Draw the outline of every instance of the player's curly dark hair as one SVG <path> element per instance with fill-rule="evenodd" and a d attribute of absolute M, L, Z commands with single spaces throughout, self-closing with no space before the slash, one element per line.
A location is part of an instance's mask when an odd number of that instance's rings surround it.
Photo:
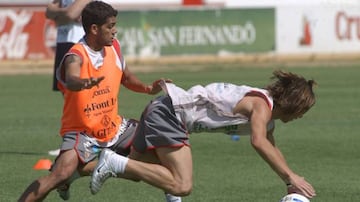
<path fill-rule="evenodd" d="M 314 80 L 307 80 L 303 77 L 289 72 L 286 72 L 279 70 L 273 72 L 273 77 L 270 77 L 275 81 L 266 87 L 274 101 L 274 107 L 280 108 L 283 113 L 288 114 L 302 114 L 309 110 L 315 103 L 315 95 L 313 91 L 313 87 L 317 84 Z"/>
<path fill-rule="evenodd" d="M 95 24 L 99 26 L 106 24 L 108 18 L 117 16 L 118 12 L 110 5 L 101 1 L 93 1 L 86 5 L 86 6 L 83 10 L 81 15 L 82 23 L 85 33 L 88 33 L 90 29 L 91 25 Z"/>

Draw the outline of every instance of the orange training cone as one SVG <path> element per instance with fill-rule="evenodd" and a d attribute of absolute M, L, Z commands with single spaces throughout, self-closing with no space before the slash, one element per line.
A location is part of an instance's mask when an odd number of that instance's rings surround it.
<path fill-rule="evenodd" d="M 49 170 L 51 168 L 52 162 L 51 160 L 47 159 L 42 159 L 38 160 L 36 164 L 33 167 L 34 170 Z"/>

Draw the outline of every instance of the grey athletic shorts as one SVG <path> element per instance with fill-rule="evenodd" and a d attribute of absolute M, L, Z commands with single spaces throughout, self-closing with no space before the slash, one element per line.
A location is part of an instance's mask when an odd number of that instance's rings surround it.
<path fill-rule="evenodd" d="M 63 141 L 60 150 L 63 151 L 67 150 L 74 149 L 82 163 L 87 163 L 95 159 L 103 148 L 106 148 L 100 146 L 94 142 L 96 140 L 93 138 L 91 138 L 84 133 L 80 132 L 79 133 L 73 132 L 72 133 L 68 133 L 63 136 Z M 138 121 L 132 119 L 128 120 L 124 118 L 119 130 L 117 136 L 119 136 L 117 141 L 113 145 L 106 147 L 112 150 L 121 155 L 126 156 L 130 153 L 131 144 L 138 124 Z"/>
<path fill-rule="evenodd" d="M 160 96 L 150 102 L 142 114 L 141 118 L 139 122 L 133 142 L 133 146 L 135 150 L 142 153 L 148 150 L 155 149 L 161 147 L 181 147 L 185 145 L 190 146 L 188 135 L 188 133 L 185 127 L 177 118 L 174 111 L 171 98 L 168 96 Z"/>

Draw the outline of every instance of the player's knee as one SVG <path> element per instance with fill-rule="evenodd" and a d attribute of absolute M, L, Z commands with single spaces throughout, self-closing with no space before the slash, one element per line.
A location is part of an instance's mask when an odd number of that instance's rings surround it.
<path fill-rule="evenodd" d="M 53 180 L 57 182 L 57 183 L 66 181 L 67 179 L 71 177 L 71 173 L 68 172 L 64 169 L 65 170 L 59 169 L 56 170 L 51 173 L 51 175 Z"/>
<path fill-rule="evenodd" d="M 177 196 L 186 196 L 190 195 L 190 194 L 192 191 L 192 183 L 190 182 L 183 182 L 185 183 L 181 183 L 176 186 L 173 194 Z"/>

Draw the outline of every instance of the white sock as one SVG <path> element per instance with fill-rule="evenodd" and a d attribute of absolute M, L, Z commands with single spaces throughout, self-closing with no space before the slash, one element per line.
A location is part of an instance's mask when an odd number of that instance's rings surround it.
<path fill-rule="evenodd" d="M 182 202 L 181 197 L 172 195 L 167 193 L 165 193 L 166 201 L 167 202 L 181 202 L 181 200 Z"/>
<path fill-rule="evenodd" d="M 113 153 L 109 158 L 109 163 L 111 167 L 112 167 L 114 172 L 118 174 L 123 174 L 125 171 L 125 169 L 129 159 L 128 158 L 115 153 Z"/>

